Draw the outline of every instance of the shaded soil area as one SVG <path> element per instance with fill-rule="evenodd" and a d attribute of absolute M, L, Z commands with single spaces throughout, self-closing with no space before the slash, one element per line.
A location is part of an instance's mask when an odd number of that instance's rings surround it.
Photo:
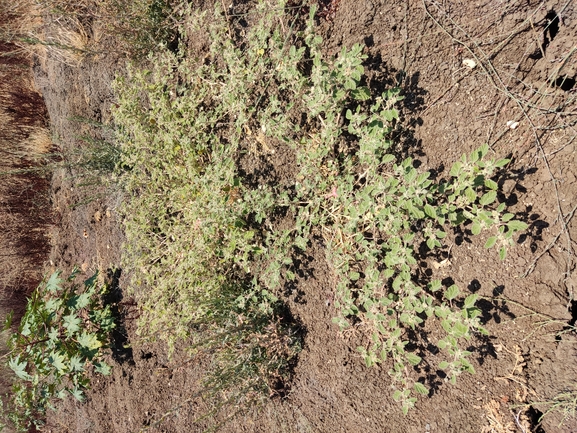
<path fill-rule="evenodd" d="M 401 85 L 405 96 L 395 138 L 403 143 L 404 150 L 437 177 L 446 176 L 451 165 L 462 154 L 488 142 L 495 155 L 511 157 L 511 165 L 497 179 L 502 191 L 499 199 L 531 226 L 503 261 L 484 248 L 484 236 L 473 238 L 468 230 L 451 233 L 444 254 L 421 257 L 420 271 L 482 296 L 483 319 L 491 336 L 470 341 L 476 375 L 462 375 L 453 387 L 435 367 L 437 349 L 431 345 L 420 348 L 425 360 L 417 372 L 432 389 L 406 417 L 390 397 L 389 365 L 367 369 L 357 351 L 358 341 L 353 331 L 341 335 L 331 320 L 336 314 L 332 304 L 333 278 L 320 243 L 308 249 L 296 287 L 284 300 L 305 331 L 304 344 L 288 394 L 283 398 L 273 396 L 259 411 L 236 415 L 221 429 L 234 432 L 577 432 L 577 421 L 552 412 L 538 422 L 558 394 L 575 389 L 577 366 L 575 243 L 577 223 L 573 218 L 576 204 L 577 68 L 577 5 L 570 1 L 485 2 L 412 0 L 400 1 L 359 0 L 354 2 L 321 2 L 324 8 L 318 26 L 327 53 L 337 54 L 343 45 L 366 44 L 367 81 L 372 87 Z M 209 427 L 206 420 L 197 419 L 211 408 L 195 396 L 203 370 L 203 359 L 168 359 L 162 344 L 132 345 L 138 308 L 131 301 L 121 269 L 122 221 L 118 211 L 123 197 L 103 183 L 89 181 L 72 165 L 57 172 L 52 182 L 53 202 L 59 223 L 53 228 L 51 263 L 63 269 L 78 264 L 87 275 L 97 269 L 113 280 L 125 327 L 116 336 L 112 377 L 97 379 L 84 404 L 66 399 L 49 418 L 47 432 L 190 432 Z M 36 82 L 45 99 L 54 134 L 64 152 L 86 145 L 81 136 L 105 137 L 107 132 L 92 122 L 109 123 L 113 96 L 109 85 L 122 64 L 114 55 L 99 54 L 74 67 L 50 58 L 35 67 Z M 420 329 L 422 342 L 439 334 L 439 329 Z"/>

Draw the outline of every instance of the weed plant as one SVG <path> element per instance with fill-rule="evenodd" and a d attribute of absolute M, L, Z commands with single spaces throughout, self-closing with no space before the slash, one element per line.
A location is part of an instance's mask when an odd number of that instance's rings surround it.
<path fill-rule="evenodd" d="M 110 367 L 103 359 L 109 340 L 109 334 L 116 325 L 109 306 L 104 306 L 100 296 L 105 293 L 107 287 L 98 287 L 96 274 L 80 285 L 73 282 L 79 272 L 75 271 L 65 280 L 60 279 L 60 272 L 55 272 L 46 280 L 42 282 L 29 300 L 26 311 L 16 332 L 12 333 L 8 341 L 9 353 L 8 364 L 17 377 L 13 385 L 12 393 L 8 406 L 4 409 L 3 418 L 10 421 L 18 431 L 28 431 L 33 426 L 41 426 L 47 409 L 52 407 L 52 403 L 55 398 L 63 399 L 69 393 L 82 402 L 84 398 L 84 390 L 88 388 L 91 375 L 95 373 L 106 375 L 110 374 Z M 11 327 L 11 316 L 6 323 L 5 330 Z"/>
<path fill-rule="evenodd" d="M 285 4 L 280 0 L 274 7 L 259 1 L 244 39 L 237 38 L 233 23 L 218 10 L 211 19 L 190 10 L 183 13 L 187 20 L 180 30 L 184 42 L 191 31 L 209 28 L 211 47 L 204 59 L 194 58 L 183 43 L 176 52 L 165 48 L 151 57 L 149 71 L 133 66 L 114 83 L 119 105 L 114 112 L 125 172 L 121 180 L 130 200 L 124 205 L 129 267 L 135 270 L 133 283 L 143 310 L 139 324 L 140 337 L 164 339 L 171 348 L 179 339 L 190 338 L 194 347 L 210 348 L 221 371 L 232 373 L 220 379 L 224 388 L 247 390 L 248 378 L 279 375 L 297 351 L 290 327 L 277 328 L 271 342 L 269 328 L 254 323 L 279 323 L 279 294 L 284 284 L 297 278 L 295 256 L 307 250 L 313 242 L 322 242 L 335 279 L 336 325 L 342 330 L 352 327 L 359 331 L 359 353 L 369 367 L 383 362 L 393 379 L 393 398 L 400 402 L 405 413 L 415 404 L 417 394 L 429 394 L 426 385 L 415 379 L 412 367 L 421 363 L 421 353 L 407 349 L 411 332 L 428 320 L 437 322 L 446 334 L 436 344 L 446 356 L 439 366 L 453 382 L 464 371 L 474 372 L 463 345 L 475 334 L 487 332 L 480 326 L 475 294 L 463 298 L 457 286 L 443 287 L 440 281 L 421 282 L 414 278 L 418 245 L 424 241 L 430 250 L 439 249 L 449 227 L 470 224 L 472 233 L 491 232 L 486 248 L 497 247 L 503 259 L 515 233 L 527 227 L 496 202 L 498 185 L 491 177 L 509 161 L 487 159 L 488 147 L 484 145 L 454 164 L 447 178 L 434 183 L 429 173 L 416 170 L 411 158 L 401 159 L 389 134 L 399 115 L 395 105 L 403 98 L 397 88 L 375 95 L 363 83 L 363 46 L 345 47 L 335 58 L 322 55 L 320 37 L 314 33 L 314 7 L 302 29 L 295 31 L 295 23 L 278 17 Z M 287 182 L 244 177 L 239 162 L 244 157 L 263 159 L 282 149 L 295 157 L 294 179 Z M 283 360 L 238 378 L 232 359 L 250 359 L 256 349 L 260 363 L 273 358 L 280 346 Z"/>

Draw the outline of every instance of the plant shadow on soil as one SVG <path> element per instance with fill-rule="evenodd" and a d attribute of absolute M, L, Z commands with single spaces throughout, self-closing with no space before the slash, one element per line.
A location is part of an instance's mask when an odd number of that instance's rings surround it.
<path fill-rule="evenodd" d="M 108 290 L 104 298 L 105 304 L 110 305 L 112 310 L 113 316 L 117 318 L 117 326 L 113 331 L 111 337 L 111 350 L 113 359 L 121 365 L 125 363 L 134 365 L 133 352 L 132 348 L 129 344 L 128 333 L 126 329 L 125 322 L 130 313 L 130 307 L 136 306 L 134 302 L 130 300 L 124 300 L 122 291 L 119 284 L 122 273 L 122 269 L 108 269 L 106 278 L 108 282 Z"/>

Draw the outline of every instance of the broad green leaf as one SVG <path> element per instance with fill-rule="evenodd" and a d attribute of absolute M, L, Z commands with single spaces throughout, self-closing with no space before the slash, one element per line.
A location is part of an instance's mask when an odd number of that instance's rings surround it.
<path fill-rule="evenodd" d="M 471 203 L 475 202 L 477 198 L 477 194 L 472 188 L 468 187 L 465 191 L 465 195 L 468 201 Z"/>
<path fill-rule="evenodd" d="M 486 206 L 494 202 L 497 196 L 497 192 L 493 190 L 488 192 L 482 196 L 479 202 L 482 206 Z"/>
<path fill-rule="evenodd" d="M 439 369 L 444 370 L 448 368 L 450 364 L 446 361 L 443 361 L 439 363 Z"/>
<path fill-rule="evenodd" d="M 476 294 L 472 294 L 468 296 L 467 297 L 464 301 L 464 308 L 467 309 L 474 307 L 475 303 L 478 298 L 478 295 Z"/>
<path fill-rule="evenodd" d="M 484 181 L 484 185 L 488 188 L 492 190 L 497 190 L 498 188 L 498 184 L 494 181 L 490 179 L 485 179 Z"/>
<path fill-rule="evenodd" d="M 510 159 L 501 159 L 497 161 L 494 165 L 499 168 L 504 166 L 508 164 L 510 161 Z"/>
<path fill-rule="evenodd" d="M 355 100 L 364 101 L 368 100 L 371 96 L 368 87 L 362 86 L 351 91 L 351 95 Z"/>
<path fill-rule="evenodd" d="M 468 334 L 469 330 L 468 326 L 462 323 L 458 322 L 456 322 L 453 327 L 453 335 L 458 338 L 464 337 L 464 336 Z"/>
<path fill-rule="evenodd" d="M 456 285 L 452 285 L 445 291 L 444 296 L 447 300 L 451 300 L 458 296 L 459 292 L 459 290 L 457 286 Z"/>
<path fill-rule="evenodd" d="M 357 272 L 351 272 L 349 275 L 350 280 L 352 281 L 356 281 L 360 278 L 360 274 Z"/>
<path fill-rule="evenodd" d="M 467 360 L 463 358 L 461 358 L 460 361 L 463 371 L 464 370 L 472 374 L 475 374 L 475 372 L 474 368 L 471 363 Z"/>
<path fill-rule="evenodd" d="M 429 178 L 430 174 L 429 172 L 424 172 L 420 174 L 419 174 L 416 181 L 417 185 L 421 185 Z"/>
<path fill-rule="evenodd" d="M 460 161 L 456 161 L 452 166 L 449 174 L 454 177 L 457 177 L 460 173 L 462 167 L 462 163 Z"/>
<path fill-rule="evenodd" d="M 431 218 L 435 219 L 436 217 L 436 212 L 434 207 L 427 203 L 426 205 L 425 203 L 424 210 L 425 214 Z"/>
<path fill-rule="evenodd" d="M 506 257 L 507 254 L 506 247 L 504 246 L 500 248 L 499 255 L 501 261 L 504 261 Z"/>
<path fill-rule="evenodd" d="M 406 352 L 405 355 L 406 359 L 413 365 L 417 365 L 421 362 L 422 358 L 419 356 L 415 354 L 410 352 Z"/>
<path fill-rule="evenodd" d="M 486 248 L 488 249 L 494 246 L 497 240 L 497 237 L 495 236 L 491 236 L 493 237 L 489 237 L 486 242 L 485 247 Z"/>
<path fill-rule="evenodd" d="M 439 290 L 441 288 L 442 284 L 440 280 L 434 280 L 429 283 L 429 289 L 434 292 Z"/>
<path fill-rule="evenodd" d="M 389 122 L 399 117 L 399 114 L 397 110 L 395 109 L 391 109 L 389 110 L 384 110 L 382 113 L 383 117 Z"/>
<path fill-rule="evenodd" d="M 382 164 L 386 164 L 391 162 L 395 160 L 395 156 L 391 154 L 386 154 L 381 158 L 381 162 Z"/>
<path fill-rule="evenodd" d="M 478 150 L 480 158 L 482 158 L 486 156 L 489 151 L 489 147 L 487 143 L 484 143 L 484 144 L 480 146 Z"/>
<path fill-rule="evenodd" d="M 471 229 L 471 233 L 472 231 L 473 235 L 477 235 L 480 234 L 481 230 L 481 224 L 477 221 L 475 221 L 472 226 Z"/>
<path fill-rule="evenodd" d="M 419 382 L 415 382 L 414 384 L 414 388 L 416 392 L 422 395 L 427 395 L 429 394 L 429 390 L 422 384 Z"/>
<path fill-rule="evenodd" d="M 524 222 L 516 220 L 512 220 L 507 223 L 507 226 L 509 230 L 516 231 L 524 230 L 528 228 L 528 224 Z"/>

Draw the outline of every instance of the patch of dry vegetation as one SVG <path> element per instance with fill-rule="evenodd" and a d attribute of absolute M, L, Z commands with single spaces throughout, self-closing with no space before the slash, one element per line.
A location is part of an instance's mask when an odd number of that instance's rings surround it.
<path fill-rule="evenodd" d="M 49 179 L 46 173 L 28 171 L 53 148 L 48 129 L 45 124 L 46 118 L 42 98 L 33 88 L 28 53 L 6 37 L 15 32 L 22 24 L 17 24 L 18 16 L 33 21 L 33 14 L 20 3 L 3 2 L 0 11 L 0 93 L 0 171 L 1 176 L 0 187 L 0 319 L 4 319 L 10 311 L 15 311 L 17 318 L 25 309 L 26 297 L 34 288 L 41 278 L 43 262 L 48 251 L 48 243 L 45 235 L 50 219 L 50 203 L 47 196 Z M 0 391 L 5 394 L 11 382 L 11 375 L 0 369 Z M 3 335 L 0 344 L 0 354 L 6 350 Z"/>

